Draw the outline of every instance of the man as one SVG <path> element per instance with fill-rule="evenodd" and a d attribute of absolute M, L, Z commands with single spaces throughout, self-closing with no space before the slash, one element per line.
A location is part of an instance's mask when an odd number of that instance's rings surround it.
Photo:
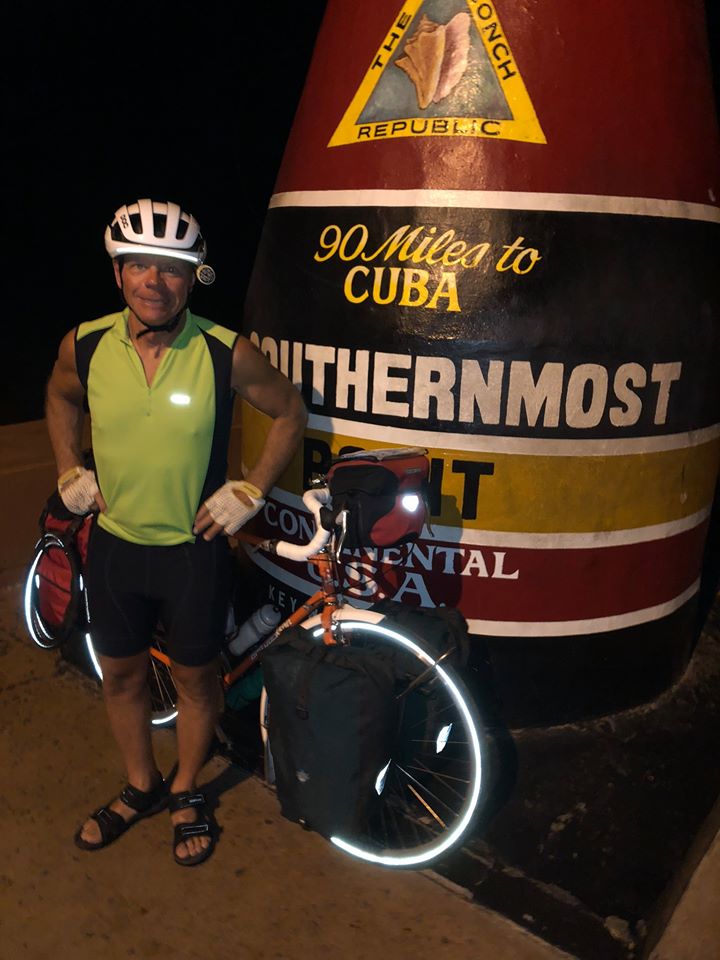
<path fill-rule="evenodd" d="M 245 338 L 192 314 L 187 305 L 195 281 L 213 282 L 215 272 L 204 264 L 206 249 L 197 221 L 175 204 L 144 200 L 119 208 L 104 238 L 126 309 L 79 326 L 65 335 L 47 388 L 46 419 L 59 474 L 58 487 L 65 506 L 77 514 L 98 510 L 90 543 L 85 581 L 92 638 L 103 674 L 103 691 L 111 729 L 126 766 L 129 783 L 116 799 L 95 811 L 76 833 L 75 842 L 84 850 L 97 850 L 114 841 L 137 820 L 168 806 L 175 829 L 173 851 L 179 865 L 196 865 L 209 857 L 216 839 L 195 780 L 207 756 L 220 709 L 216 660 L 223 638 L 230 593 L 230 564 L 226 538 L 263 507 L 264 497 L 294 454 L 307 420 L 299 391 Z M 171 783 L 165 783 L 154 759 L 149 723 L 148 648 L 157 619 L 164 624 L 177 694 L 177 771 Z M 233 394 L 239 395 L 273 419 L 263 450 L 242 481 L 225 481 Z M 90 411 L 95 471 L 84 468 L 81 441 L 85 397 Z"/>

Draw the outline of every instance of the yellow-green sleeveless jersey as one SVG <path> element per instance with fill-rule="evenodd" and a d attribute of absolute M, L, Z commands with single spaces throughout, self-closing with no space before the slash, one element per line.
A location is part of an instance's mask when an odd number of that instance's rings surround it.
<path fill-rule="evenodd" d="M 97 517 L 100 527 L 125 540 L 144 545 L 173 545 L 193 540 L 192 524 L 202 501 L 225 482 L 233 396 L 231 385 L 232 352 L 237 333 L 186 311 L 184 326 L 165 353 L 150 385 L 128 332 L 128 310 L 78 325 L 74 341 L 78 374 L 86 390 L 91 420 L 93 453 L 99 486 L 108 508 Z"/>

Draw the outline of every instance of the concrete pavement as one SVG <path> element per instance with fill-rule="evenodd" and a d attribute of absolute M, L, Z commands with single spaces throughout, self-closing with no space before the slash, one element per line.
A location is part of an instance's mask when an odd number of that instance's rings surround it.
<path fill-rule="evenodd" d="M 171 827 L 166 813 L 139 823 L 111 847 L 91 854 L 78 850 L 71 841 L 77 825 L 92 808 L 112 798 L 122 784 L 119 762 L 107 727 L 99 688 L 54 653 L 41 651 L 28 641 L 21 618 L 19 588 L 6 585 L 0 592 L 0 760 L 4 774 L 0 791 L 4 840 L 0 879 L 3 906 L 0 928 L 1 960 L 49 960 L 64 956 L 79 960 L 117 960 L 173 957 L 179 960 L 302 960 L 320 955 L 325 960 L 367 960 L 383 955 L 400 960 L 552 960 L 568 956 L 495 913 L 470 902 L 462 889 L 448 886 L 427 872 L 395 872 L 351 861 L 319 836 L 281 818 L 275 795 L 258 780 L 218 758 L 204 768 L 202 782 L 217 806 L 216 817 L 223 830 L 214 857 L 196 869 L 178 867 L 171 858 Z M 156 750 L 164 771 L 174 763 L 174 731 L 155 732 Z"/>

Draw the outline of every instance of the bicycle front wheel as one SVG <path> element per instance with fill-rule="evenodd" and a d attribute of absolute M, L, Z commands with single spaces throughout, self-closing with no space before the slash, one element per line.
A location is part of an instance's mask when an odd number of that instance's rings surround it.
<path fill-rule="evenodd" d="M 390 754 L 375 778 L 375 796 L 364 833 L 350 837 L 332 836 L 331 841 L 345 852 L 364 860 L 393 867 L 412 867 L 429 863 L 455 848 L 467 834 L 483 802 L 486 770 L 483 730 L 473 700 L 455 671 L 438 660 L 421 639 L 395 627 L 393 623 L 372 611 L 341 610 L 338 627 L 343 642 L 392 655 L 396 665 L 396 711 Z M 322 628 L 315 618 L 302 625 L 322 643 Z"/>

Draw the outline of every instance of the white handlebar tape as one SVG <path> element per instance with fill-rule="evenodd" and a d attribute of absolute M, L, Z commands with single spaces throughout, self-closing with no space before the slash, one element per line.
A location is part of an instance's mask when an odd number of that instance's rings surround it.
<path fill-rule="evenodd" d="M 265 504 L 262 493 L 258 488 L 246 481 L 228 481 L 207 499 L 204 504 L 207 508 L 213 520 L 222 526 L 226 534 L 233 534 L 245 523 L 259 512 Z M 241 490 L 252 502 L 253 506 L 249 507 L 245 502 L 236 496 L 235 490 Z"/>
<path fill-rule="evenodd" d="M 63 503 L 68 510 L 77 515 L 83 515 L 89 512 L 95 505 L 95 498 L 99 491 L 94 471 L 86 469 L 80 466 L 76 466 L 59 477 L 58 482 L 58 491 Z"/>
<path fill-rule="evenodd" d="M 278 541 L 275 548 L 277 555 L 298 562 L 305 561 L 324 547 L 330 539 L 331 532 L 323 528 L 320 521 L 320 508 L 330 502 L 331 498 L 327 487 L 306 490 L 303 495 L 303 503 L 313 516 L 316 528 L 315 534 L 310 542 L 306 544 L 295 544 L 284 541 Z"/>

